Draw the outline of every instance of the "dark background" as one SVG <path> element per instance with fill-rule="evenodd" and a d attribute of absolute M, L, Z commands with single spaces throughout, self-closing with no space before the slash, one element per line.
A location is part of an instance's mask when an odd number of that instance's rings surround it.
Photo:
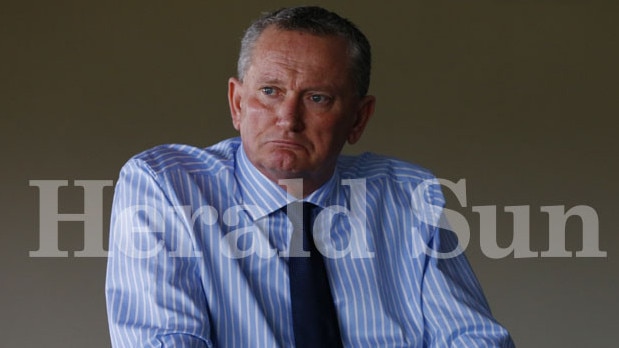
<path fill-rule="evenodd" d="M 518 347 L 615 347 L 619 307 L 619 229 L 617 134 L 619 59 L 619 7 L 616 1 L 453 1 L 348 2 L 317 1 L 356 22 L 372 41 L 375 61 L 371 92 L 378 97 L 377 110 L 361 143 L 346 150 L 351 153 L 370 150 L 395 156 L 430 168 L 440 177 L 454 181 L 466 178 L 467 207 L 462 207 L 448 191 L 449 206 L 467 217 L 472 235 L 467 251 L 497 318 L 511 330 Z M 131 155 L 157 144 L 174 142 L 205 146 L 236 134 L 231 126 L 226 97 L 227 78 L 234 74 L 239 39 L 245 26 L 262 11 L 298 3 L 294 1 L 229 2 L 189 1 L 28 1 L 4 0 L 0 6 L 0 131 L 1 166 L 0 334 L 5 347 L 109 347 L 103 288 L 106 262 L 105 258 L 75 258 L 72 251 L 83 248 L 83 223 L 60 223 L 60 249 L 71 250 L 69 258 L 30 258 L 28 252 L 39 248 L 39 192 L 28 180 L 116 180 L 120 167 Z M 606 258 L 487 258 L 479 248 L 479 215 L 472 211 L 472 206 L 497 205 L 499 242 L 506 247 L 511 241 L 513 228 L 512 215 L 503 211 L 504 206 L 528 205 L 530 213 L 531 251 L 548 249 L 548 217 L 540 207 L 588 205 L 598 211 L 600 248 L 608 253 Z M 60 192 L 60 212 L 80 213 L 84 202 L 80 189 L 65 189 Z M 568 250 L 581 250 L 582 226 L 577 218 L 568 220 Z M 105 240 L 113 189 L 108 187 L 104 197 Z"/>

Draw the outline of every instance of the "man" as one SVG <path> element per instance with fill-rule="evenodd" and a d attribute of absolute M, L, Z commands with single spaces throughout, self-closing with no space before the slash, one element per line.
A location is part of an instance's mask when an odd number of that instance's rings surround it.
<path fill-rule="evenodd" d="M 233 125 L 240 133 L 240 139 L 229 139 L 205 149 L 176 145 L 161 146 L 137 155 L 124 166 L 115 191 L 106 292 L 112 342 L 115 347 L 486 347 L 513 347 L 509 334 L 492 318 L 478 283 L 452 236 L 437 223 L 444 200 L 433 176 L 423 168 L 377 155 L 339 156 L 345 143 L 357 143 L 374 110 L 375 98 L 367 94 L 370 70 L 370 48 L 366 38 L 353 24 L 335 14 L 315 6 L 278 10 L 253 22 L 243 38 L 237 78 L 230 78 L 228 95 Z"/>

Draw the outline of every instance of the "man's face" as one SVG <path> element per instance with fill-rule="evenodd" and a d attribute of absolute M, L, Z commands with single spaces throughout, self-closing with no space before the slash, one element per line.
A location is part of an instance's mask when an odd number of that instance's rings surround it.
<path fill-rule="evenodd" d="M 305 193 L 315 190 L 332 175 L 337 158 L 345 142 L 354 143 L 359 139 L 368 120 L 374 109 L 374 98 L 370 96 L 359 97 L 351 75 L 350 61 L 345 40 L 335 36 L 317 36 L 302 32 L 279 30 L 271 27 L 264 30 L 254 46 L 251 62 L 241 82 L 231 77 L 229 83 L 229 101 L 234 128 L 240 132 L 245 152 L 252 163 L 267 177 L 276 182 L 280 179 L 293 178 L 304 178 Z"/>

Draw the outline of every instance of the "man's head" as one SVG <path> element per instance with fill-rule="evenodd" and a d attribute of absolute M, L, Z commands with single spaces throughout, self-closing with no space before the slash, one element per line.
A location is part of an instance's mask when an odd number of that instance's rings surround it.
<path fill-rule="evenodd" d="M 254 21 L 246 31 L 241 42 L 241 47 L 237 67 L 238 78 L 242 81 L 247 69 L 251 63 L 253 50 L 258 39 L 264 30 L 270 26 L 281 30 L 303 32 L 319 36 L 339 36 L 345 40 L 350 58 L 352 73 L 356 87 L 360 96 L 366 96 L 370 84 L 371 64 L 371 50 L 369 42 L 363 33 L 351 22 L 335 13 L 319 7 L 310 6 L 304 7 L 285 8 L 268 13 Z"/>
<path fill-rule="evenodd" d="M 279 24 L 261 24 L 258 36 L 250 41 L 244 40 L 246 59 L 241 52 L 239 79 L 231 78 L 229 82 L 229 103 L 234 126 L 240 133 L 244 149 L 249 159 L 263 174 L 276 183 L 282 179 L 303 178 L 305 196 L 321 186 L 333 173 L 337 159 L 346 141 L 352 144 L 358 141 L 374 109 L 374 97 L 366 95 L 367 86 L 360 88 L 358 82 L 355 55 L 347 37 L 332 29 L 326 31 L 324 22 L 335 22 L 353 24 L 326 10 L 314 8 L 303 8 L 278 11 L 259 20 L 282 16 L 288 22 L 298 23 L 302 29 L 290 29 L 289 25 L 283 27 Z M 369 44 L 365 56 L 369 60 Z"/>

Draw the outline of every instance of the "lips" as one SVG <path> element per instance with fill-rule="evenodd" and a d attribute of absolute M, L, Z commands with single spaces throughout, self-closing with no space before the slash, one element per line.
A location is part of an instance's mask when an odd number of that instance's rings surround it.
<path fill-rule="evenodd" d="M 278 139 L 274 140 L 270 140 L 269 143 L 279 147 L 296 148 L 305 148 L 303 144 L 299 141 L 292 140 L 288 139 Z"/>

